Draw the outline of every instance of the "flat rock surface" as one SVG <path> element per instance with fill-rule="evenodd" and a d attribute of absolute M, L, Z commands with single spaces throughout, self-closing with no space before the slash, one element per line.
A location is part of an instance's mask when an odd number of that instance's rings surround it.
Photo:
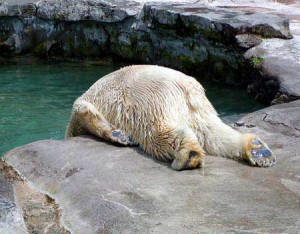
<path fill-rule="evenodd" d="M 194 30 L 209 31 L 212 33 L 219 33 L 223 30 L 223 34 L 229 34 L 232 36 L 239 34 L 247 33 L 258 34 L 264 37 L 292 38 L 289 28 L 289 23 L 287 19 L 271 14 L 267 14 L 259 12 L 250 12 L 237 11 L 233 8 L 217 7 L 212 7 L 198 3 L 187 4 L 185 3 L 165 3 L 163 4 L 159 3 L 147 3 L 144 8 L 146 18 L 151 21 L 157 22 L 164 25 L 168 25 L 172 26 L 180 21 L 185 27 L 193 27 Z"/>
<path fill-rule="evenodd" d="M 222 158 L 210 156 L 206 157 L 206 167 L 201 169 L 178 172 L 171 170 L 169 163 L 162 163 L 152 159 L 136 148 L 120 147 L 103 142 L 91 137 L 85 136 L 60 141 L 50 140 L 36 142 L 11 150 L 3 158 L 38 191 L 46 194 L 53 198 L 60 208 L 62 212 L 61 222 L 66 229 L 74 233 L 184 233 L 210 233 L 214 232 L 259 233 L 298 233 L 300 228 L 300 140 L 299 136 L 300 116 L 296 114 L 300 105 L 300 100 L 292 103 L 274 106 L 254 113 L 241 119 L 243 126 L 239 127 L 240 131 L 257 133 L 267 142 L 277 155 L 278 161 L 276 165 L 270 168 L 263 168 L 251 167 L 244 163 Z M 267 127 L 254 119 L 263 121 L 262 113 L 267 114 L 268 121 L 272 122 L 279 121 L 282 129 L 277 130 L 277 126 Z M 292 129 L 294 134 L 285 134 Z"/>

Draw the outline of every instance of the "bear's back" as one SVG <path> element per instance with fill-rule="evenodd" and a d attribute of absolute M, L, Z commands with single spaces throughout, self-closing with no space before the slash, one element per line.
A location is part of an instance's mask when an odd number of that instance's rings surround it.
<path fill-rule="evenodd" d="M 116 127 L 130 133 L 132 129 L 142 129 L 148 132 L 158 125 L 163 125 L 166 123 L 186 123 L 190 122 L 190 113 L 201 106 L 203 102 L 207 102 L 204 91 L 201 85 L 193 78 L 175 70 L 159 66 L 151 65 L 135 65 L 126 67 L 105 76 L 97 81 L 81 98 L 92 103 L 103 115 L 108 121 Z"/>

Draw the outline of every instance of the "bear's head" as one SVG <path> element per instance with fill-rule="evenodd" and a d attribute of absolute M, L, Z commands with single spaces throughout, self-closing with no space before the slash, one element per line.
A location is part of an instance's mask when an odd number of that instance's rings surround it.
<path fill-rule="evenodd" d="M 204 166 L 204 158 L 205 154 L 199 143 L 195 134 L 189 131 L 183 131 L 184 133 L 181 138 L 179 142 L 180 142 L 175 148 L 174 155 L 175 159 L 173 161 L 171 165 L 171 168 L 178 171 L 188 169 L 192 169 L 202 167 Z"/>

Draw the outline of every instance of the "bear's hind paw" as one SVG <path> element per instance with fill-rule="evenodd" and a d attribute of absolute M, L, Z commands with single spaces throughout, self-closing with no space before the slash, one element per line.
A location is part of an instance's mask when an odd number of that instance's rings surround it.
<path fill-rule="evenodd" d="M 249 149 L 247 153 L 249 160 L 250 164 L 253 166 L 265 167 L 269 167 L 273 166 L 276 162 L 276 157 L 273 153 L 268 147 L 265 143 L 260 140 L 255 138 L 255 139 L 252 140 L 250 149 Z"/>

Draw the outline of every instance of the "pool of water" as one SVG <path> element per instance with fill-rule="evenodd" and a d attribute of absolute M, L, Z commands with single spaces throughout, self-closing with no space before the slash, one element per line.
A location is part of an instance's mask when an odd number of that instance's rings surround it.
<path fill-rule="evenodd" d="M 103 65 L 80 62 L 72 63 L 43 61 L 39 61 L 23 58 L 24 59 L 9 61 L 0 58 L 0 156 L 6 151 L 17 146 L 38 140 L 45 139 L 63 139 L 64 135 L 65 127 L 69 119 L 72 105 L 75 99 L 91 86 L 96 80 L 106 74 L 118 69 L 121 65 Z M 227 122 L 232 122 L 236 120 L 243 114 L 251 112 L 263 107 L 245 95 L 245 91 L 227 86 L 209 82 L 201 82 L 205 88 L 208 96 L 216 108 L 222 118 Z"/>

